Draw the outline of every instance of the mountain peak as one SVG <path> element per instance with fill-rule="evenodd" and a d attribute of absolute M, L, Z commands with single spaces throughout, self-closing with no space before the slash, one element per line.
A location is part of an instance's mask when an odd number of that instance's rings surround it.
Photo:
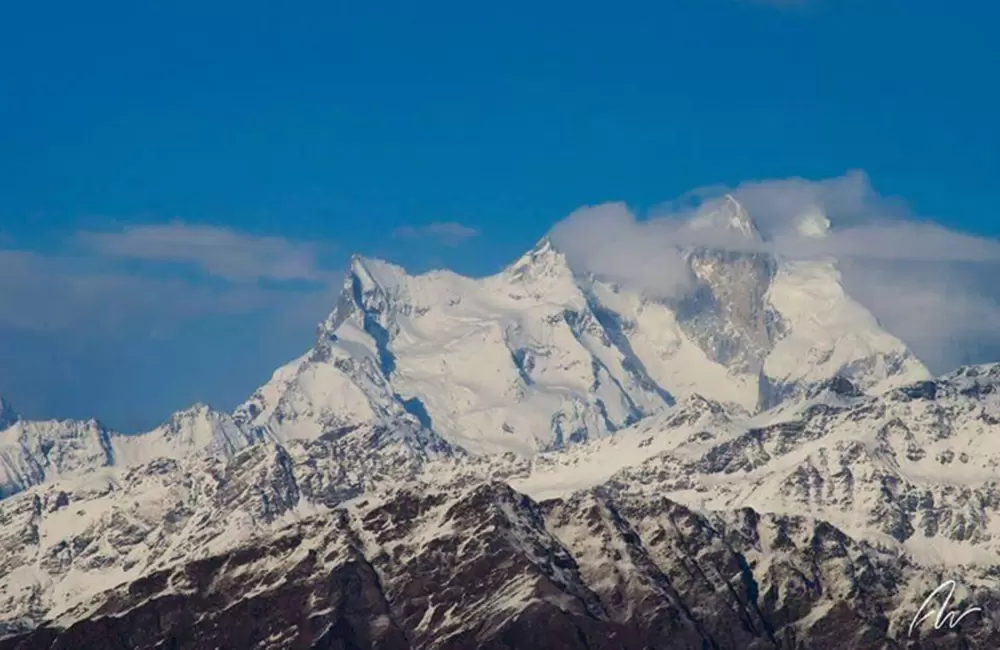
<path fill-rule="evenodd" d="M 345 287 L 350 287 L 355 280 L 359 281 L 363 291 L 377 286 L 387 290 L 399 285 L 408 275 L 405 269 L 399 266 L 379 259 L 364 257 L 355 253 L 351 258 L 345 280 Z"/>
<path fill-rule="evenodd" d="M 742 238 L 755 241 L 759 241 L 763 238 L 755 223 L 745 208 L 729 193 L 720 199 L 711 202 L 690 221 L 690 225 L 697 229 L 710 229 L 722 232 L 738 234 Z"/>
<path fill-rule="evenodd" d="M 543 278 L 571 277 L 572 273 L 564 254 L 555 247 L 550 238 L 547 236 L 538 241 L 535 246 L 506 269 L 505 273 L 511 280 L 523 280 Z"/>
<path fill-rule="evenodd" d="M 184 409 L 173 414 L 171 418 L 179 418 L 187 416 L 193 416 L 198 417 L 216 415 L 218 414 L 209 404 L 199 401 Z"/>

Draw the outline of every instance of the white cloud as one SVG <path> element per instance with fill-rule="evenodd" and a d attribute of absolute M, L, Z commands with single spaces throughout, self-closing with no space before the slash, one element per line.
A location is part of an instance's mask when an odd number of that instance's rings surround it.
<path fill-rule="evenodd" d="M 318 246 L 277 237 L 259 237 L 221 228 L 175 223 L 128 227 L 118 232 L 79 232 L 72 238 L 79 246 L 68 252 L 46 253 L 0 248 L 0 327 L 27 331 L 61 333 L 78 338 L 107 335 L 129 330 L 162 332 L 203 317 L 244 315 L 259 312 L 273 313 L 276 320 L 284 322 L 298 318 L 321 319 L 339 285 L 339 275 L 321 268 L 317 259 Z M 130 259 L 192 265 L 201 273 L 194 276 L 176 273 L 170 266 L 149 269 L 143 274 L 122 264 Z M 281 285 L 269 288 L 257 281 L 306 281 L 305 286 Z"/>
<path fill-rule="evenodd" d="M 287 309 L 291 304 L 319 291 L 297 292 L 263 288 L 253 285 L 211 286 L 178 278 L 135 275 L 109 268 L 94 269 L 91 260 L 58 257 L 18 251 L 0 251 L 0 327 L 43 332 L 61 332 L 79 336 L 112 333 L 126 327 L 153 330 L 169 329 L 183 322 L 211 315 L 238 315 L 274 308 Z"/>
<path fill-rule="evenodd" d="M 411 239 L 425 238 L 434 239 L 448 246 L 457 246 L 468 240 L 478 236 L 479 232 L 474 228 L 455 222 L 433 222 L 422 226 L 403 226 L 395 229 L 392 234 L 396 237 Z"/>
<path fill-rule="evenodd" d="M 682 294 L 689 286 L 688 273 L 677 252 L 677 246 L 700 244 L 743 250 L 768 250 L 784 257 L 809 258 L 833 256 L 839 259 L 847 291 L 868 307 L 887 328 L 908 343 L 934 369 L 942 372 L 959 363 L 990 360 L 983 351 L 1000 351 L 1000 330 L 994 326 L 1000 316 L 1000 289 L 991 278 L 1000 277 L 1000 241 L 958 232 L 928 221 L 914 219 L 902 201 L 876 193 L 864 172 L 854 171 L 840 177 L 816 181 L 798 178 L 747 182 L 728 190 L 747 210 L 764 236 L 764 243 L 692 230 L 685 225 L 691 217 L 718 206 L 718 198 L 728 189 L 721 187 L 700 188 L 652 210 L 647 218 L 639 218 L 623 204 L 607 204 L 578 210 L 554 227 L 550 236 L 576 267 L 664 298 Z M 816 237 L 819 225 L 829 221 L 834 228 L 823 237 Z"/>
<path fill-rule="evenodd" d="M 1000 321 L 1000 292 L 991 286 L 991 278 L 1000 276 L 1000 263 L 978 264 L 971 267 L 942 263 L 900 263 L 879 261 L 842 264 L 845 285 L 850 293 L 869 308 L 886 328 L 908 343 L 923 361 L 938 372 L 945 372 L 961 364 L 1000 360 L 1000 333 L 995 325 Z"/>
<path fill-rule="evenodd" d="M 164 225 L 143 225 L 126 227 L 122 232 L 82 233 L 77 237 L 82 244 L 98 254 L 124 258 L 192 264 L 209 274 L 231 281 L 250 281 L 260 279 L 280 280 L 317 280 L 322 276 L 316 265 L 316 247 L 308 243 L 293 242 L 279 237 L 258 237 L 223 228 L 177 222 Z"/>
<path fill-rule="evenodd" d="M 571 266 L 586 270 L 604 278 L 638 288 L 652 295 L 665 298 L 683 293 L 689 286 L 687 268 L 674 246 L 679 240 L 679 220 L 664 218 L 641 221 L 622 203 L 609 203 L 602 205 L 578 209 L 554 227 L 549 235 L 555 245 L 566 254 Z"/>
<path fill-rule="evenodd" d="M 806 256 L 831 255 L 838 257 L 936 262 L 985 262 L 1000 260 L 1000 241 L 983 238 L 950 230 L 931 222 L 915 220 L 902 200 L 877 194 L 864 172 L 852 171 L 841 177 L 817 181 L 798 178 L 743 183 L 731 192 L 743 204 L 772 242 L 772 247 L 781 254 Z M 802 238 L 798 226 L 802 215 L 823 215 L 837 227 L 824 239 Z"/>
<path fill-rule="evenodd" d="M 107 417 L 110 425 L 130 431 L 147 430 L 174 410 L 196 400 L 206 400 L 228 409 L 268 377 L 273 368 L 300 353 L 312 330 L 334 303 L 338 282 L 283 285 L 269 288 L 258 283 L 220 281 L 176 273 L 154 277 L 127 271 L 120 262 L 102 257 L 0 250 L 0 390 L 29 417 Z"/>
<path fill-rule="evenodd" d="M 843 258 L 853 258 L 929 262 L 977 262 L 982 263 L 1000 261 L 1000 242 L 950 230 L 934 224 L 916 223 L 899 220 L 889 220 L 856 226 L 835 232 L 825 239 L 806 242 L 785 242 L 783 248 L 787 254 L 814 255 L 827 254 Z"/>

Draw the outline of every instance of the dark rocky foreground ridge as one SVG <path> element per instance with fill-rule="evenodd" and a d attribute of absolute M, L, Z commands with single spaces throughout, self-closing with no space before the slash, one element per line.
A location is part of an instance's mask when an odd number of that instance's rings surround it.
<path fill-rule="evenodd" d="M 907 639 L 907 628 L 922 600 L 947 576 L 930 575 L 904 556 L 852 539 L 826 522 L 740 510 L 708 518 L 665 498 L 615 495 L 602 488 L 539 504 L 501 482 L 459 483 L 448 486 L 410 485 L 392 493 L 304 518 L 264 538 L 223 553 L 161 570 L 101 594 L 64 628 L 52 621 L 24 634 L 0 640 L 0 650 L 84 649 L 290 649 L 543 648 L 547 649 L 768 648 L 1000 648 L 1000 589 L 980 589 L 953 609 L 980 606 L 984 613 L 967 616 L 955 630 L 934 631 L 929 624 Z"/>

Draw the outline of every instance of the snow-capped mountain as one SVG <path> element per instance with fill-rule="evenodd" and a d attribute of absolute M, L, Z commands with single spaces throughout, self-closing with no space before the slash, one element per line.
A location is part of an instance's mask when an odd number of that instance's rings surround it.
<path fill-rule="evenodd" d="M 173 458 L 194 452 L 227 458 L 231 457 L 244 448 L 261 440 L 237 424 L 231 416 L 217 411 L 204 404 L 198 404 L 190 408 L 172 415 L 167 422 L 147 433 L 136 436 L 117 435 L 112 438 L 112 450 L 115 463 L 124 466 L 135 466 L 161 457 Z"/>
<path fill-rule="evenodd" d="M 0 438 L 0 455 L 7 460 L 0 487 L 7 494 L 64 472 L 112 465 L 129 466 L 157 457 L 177 458 L 196 449 L 227 456 L 265 437 L 282 441 L 338 436 L 360 426 L 421 427 L 472 453 L 513 452 L 524 456 L 614 434 L 695 394 L 756 413 L 800 397 L 811 387 L 837 375 L 874 394 L 930 375 L 899 340 L 882 330 L 871 314 L 845 294 L 834 262 L 788 262 L 759 251 L 737 251 L 699 246 L 684 250 L 693 289 L 680 299 L 657 299 L 571 268 L 565 256 L 546 239 L 499 274 L 478 280 L 440 271 L 414 276 L 387 262 L 353 257 L 336 307 L 319 328 L 313 348 L 281 369 L 230 417 L 199 405 L 177 415 L 158 429 L 134 438 L 106 432 L 90 437 L 87 461 L 68 468 L 49 456 L 42 439 L 79 446 L 79 428 L 96 431 L 100 424 L 46 423 L 44 434 L 24 436 L 28 423 Z M 696 217 L 690 228 L 759 243 L 762 235 L 741 205 L 728 196 L 718 208 Z M 14 415 L 3 415 L 3 430 L 13 427 Z"/>
<path fill-rule="evenodd" d="M 995 545 L 981 533 L 994 525 L 997 504 L 973 497 L 965 504 L 944 500 L 934 511 L 939 521 L 955 523 L 969 511 L 984 528 L 968 536 L 954 526 L 921 527 L 918 535 L 954 544 L 944 556 L 914 555 L 906 544 L 886 544 L 871 535 L 853 535 L 815 515 L 807 502 L 800 515 L 764 496 L 757 507 L 733 504 L 710 510 L 690 496 L 725 478 L 726 488 L 744 485 L 743 501 L 752 500 L 759 468 L 796 475 L 783 458 L 801 448 L 821 453 L 825 435 L 789 436 L 796 426 L 785 422 L 765 437 L 764 452 L 743 445 L 748 429 L 718 404 L 694 398 L 654 428 L 635 430 L 527 459 L 510 455 L 463 458 L 413 432 L 393 435 L 362 427 L 336 438 L 250 445 L 230 460 L 190 457 L 183 462 L 158 460 L 130 470 L 117 480 L 56 481 L 0 502 L 0 548 L 0 611 L 4 611 L 0 648 L 97 647 L 284 648 L 365 647 L 388 648 L 896 648 L 908 640 L 917 648 L 992 647 L 1000 640 L 1000 627 L 989 615 L 970 619 L 960 627 L 935 630 L 928 624 L 911 638 L 907 626 L 926 595 L 946 578 L 960 577 L 959 602 L 996 612 Z M 936 428 L 951 445 L 969 445 L 978 433 L 972 421 L 999 410 L 994 401 L 969 409 L 975 392 L 993 394 L 1000 370 L 982 367 L 936 382 L 938 393 L 919 383 L 886 397 L 866 398 L 846 382 L 835 381 L 813 394 L 808 404 L 784 413 L 806 431 L 828 424 L 836 444 L 852 434 L 824 410 L 854 414 L 868 406 L 892 418 L 923 400 L 962 415 Z M 561 472 L 616 456 L 615 439 L 634 455 L 655 445 L 667 447 L 605 481 L 598 475 L 552 489 Z M 926 508 L 926 499 L 893 490 L 880 498 L 884 511 Z M 861 469 L 854 479 L 860 503 L 867 477 Z"/>
<path fill-rule="evenodd" d="M 606 435 L 668 405 L 673 400 L 628 354 L 615 344 L 560 254 L 545 242 L 499 275 L 478 281 L 442 271 L 413 277 L 397 267 L 377 260 L 353 259 L 338 306 L 321 327 L 314 350 L 284 368 L 237 411 L 237 419 L 283 439 L 326 435 L 361 424 L 417 422 L 472 452 L 510 451 L 527 455 L 543 448 Z"/>
<path fill-rule="evenodd" d="M 1000 551 L 1000 409 L 1000 365 L 962 369 L 941 379 L 904 386 L 879 397 L 866 396 L 842 379 L 796 407 L 768 415 L 768 420 L 749 421 L 736 428 L 713 427 L 685 440 L 674 439 L 676 446 L 622 470 L 609 481 L 620 490 L 668 495 L 713 511 L 743 507 L 792 515 L 808 515 L 832 523 L 851 535 L 902 548 L 913 558 L 929 563 L 993 562 Z"/>
<path fill-rule="evenodd" d="M 112 464 L 111 433 L 96 420 L 82 422 L 72 421 L 57 421 L 37 422 L 17 420 L 0 434 L 0 497 L 4 497 L 45 481 L 65 475 L 74 475 Z"/>
<path fill-rule="evenodd" d="M 995 561 L 1000 545 L 1000 365 L 964 368 L 937 379 L 844 290 L 834 261 L 789 261 L 766 254 L 762 235 L 741 205 L 729 198 L 687 225 L 742 245 L 682 248 L 692 290 L 680 297 L 658 298 L 574 268 L 548 238 L 499 274 L 478 280 L 440 271 L 414 276 L 389 263 L 353 257 L 341 296 L 307 353 L 282 368 L 230 416 L 197 404 L 144 435 L 124 436 L 91 422 L 30 422 L 6 415 L 0 434 L 0 648 L 206 648 L 916 648 L 995 647 L 1000 641 L 1000 621 L 983 614 L 954 628 L 906 630 L 922 600 L 947 577 L 960 581 L 959 600 L 1000 614 Z M 801 222 L 810 236 L 822 236 L 829 224 L 809 214 Z"/>
<path fill-rule="evenodd" d="M 772 407 L 834 376 L 844 376 L 866 391 L 879 392 L 930 375 L 899 340 L 882 330 L 872 315 L 845 293 L 834 262 L 787 262 L 762 252 L 736 252 L 702 247 L 684 251 L 695 288 L 680 300 L 658 300 L 574 270 L 547 238 L 500 274 L 476 280 L 441 271 L 413 277 L 390 263 L 354 257 L 337 306 L 321 327 L 313 350 L 277 372 L 236 414 L 237 421 L 283 439 L 329 435 L 363 424 L 415 421 L 473 453 L 512 451 L 524 455 L 609 435 L 694 394 L 754 411 Z M 697 229 L 715 227 L 744 238 L 760 238 L 759 231 L 739 204 L 729 197 L 720 209 L 698 217 L 690 226 Z"/>
<path fill-rule="evenodd" d="M 149 432 L 138 435 L 125 435 L 110 430 L 96 420 L 82 421 L 67 420 L 39 421 L 15 420 L 0 433 L 0 499 L 38 484 L 58 478 L 125 469 L 159 458 L 179 459 L 191 454 L 230 457 L 243 448 L 260 440 L 255 433 L 239 426 L 230 415 L 218 412 L 204 405 L 198 405 L 173 415 L 166 423 Z"/>

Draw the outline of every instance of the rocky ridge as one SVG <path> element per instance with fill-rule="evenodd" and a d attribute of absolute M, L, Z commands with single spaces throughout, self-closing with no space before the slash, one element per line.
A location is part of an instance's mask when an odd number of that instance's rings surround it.
<path fill-rule="evenodd" d="M 96 422 L 30 422 L 0 408 L 0 648 L 657 648 L 994 647 L 1000 630 L 995 557 L 1000 550 L 1000 445 L 1000 365 L 965 368 L 936 379 L 841 288 L 835 262 L 788 262 L 759 251 L 762 235 L 739 204 L 728 198 L 693 224 L 745 242 L 729 251 L 703 246 L 684 250 L 694 289 L 680 300 L 656 299 L 573 269 L 548 239 L 496 276 L 476 280 L 441 271 L 414 277 L 387 263 L 354 257 L 340 299 L 306 354 L 284 367 L 231 415 L 197 404 L 145 435 L 123 436 Z M 924 598 L 946 578 L 958 580 L 961 605 L 983 608 L 954 629 L 906 629 Z"/>
<path fill-rule="evenodd" d="M 405 432 L 362 428 L 334 438 L 253 444 L 230 459 L 207 457 L 151 461 L 110 481 L 106 476 L 54 481 L 0 502 L 0 546 L 12 551 L 0 564 L 0 597 L 12 639 L 70 639 L 99 620 L 112 631 L 150 604 L 128 596 L 157 575 L 179 576 L 213 567 L 209 582 L 221 589 L 238 575 L 266 581 L 294 568 L 309 548 L 331 554 L 319 576 L 342 561 L 363 572 L 365 602 L 381 602 L 400 638 L 381 647 L 462 647 L 460 643 L 492 643 L 525 620 L 546 627 L 549 640 L 601 637 L 613 633 L 630 647 L 854 647 L 908 647 L 904 628 L 924 597 L 945 577 L 959 576 L 966 596 L 989 612 L 995 597 L 998 505 L 995 474 L 1000 451 L 990 445 L 999 409 L 1000 366 L 983 366 L 902 388 L 881 397 L 869 397 L 845 380 L 835 380 L 811 393 L 810 400 L 773 414 L 771 425 L 697 397 L 613 437 L 530 458 L 508 455 L 470 456 L 416 426 Z M 165 592 L 179 608 L 193 607 L 211 620 L 256 598 L 285 598 L 283 590 L 330 588 L 307 581 L 227 593 Z M 307 647 L 300 622 L 275 637 L 273 631 L 246 647 Z M 971 648 L 996 634 L 987 616 L 961 626 Z M 285 549 L 228 577 L 234 557 L 268 555 L 273 544 Z M 948 485 L 945 476 L 951 465 L 962 463 L 962 489 Z M 304 527 L 325 541 L 280 542 Z M 955 635 L 917 647 L 953 647 Z M 701 554 L 722 553 L 708 572 Z M 678 587 L 681 575 L 710 582 Z M 337 544 L 321 536 L 342 525 Z M 851 629 L 853 645 L 832 645 Z M 500 565 L 511 585 L 494 584 Z M 345 624 L 323 618 L 314 629 Z M 181 628 L 163 628 L 163 634 L 185 636 Z M 210 611 L 215 597 L 230 605 Z"/>

